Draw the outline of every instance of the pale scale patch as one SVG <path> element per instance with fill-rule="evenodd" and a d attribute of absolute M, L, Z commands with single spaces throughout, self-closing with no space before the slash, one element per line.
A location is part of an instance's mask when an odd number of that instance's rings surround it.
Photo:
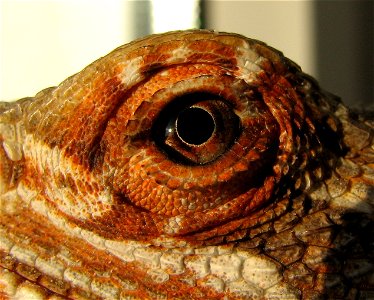
<path fill-rule="evenodd" d="M 244 297 L 245 299 L 249 298 L 250 299 L 261 299 L 261 296 L 263 296 L 263 291 L 253 285 L 248 284 L 247 282 L 242 279 L 240 279 L 235 281 L 227 283 L 226 288 L 226 290 L 230 292 L 230 293 L 234 293 L 236 297 Z"/>
<path fill-rule="evenodd" d="M 160 72 L 159 75 L 161 76 L 165 76 L 165 77 L 169 76 L 169 72 L 170 74 L 169 70 L 164 70 Z"/>
<path fill-rule="evenodd" d="M 5 123 L 7 122 L 5 119 L 4 123 L 1 122 L 2 120 L 0 119 L 0 130 L 2 138 L 5 141 L 15 141 L 16 139 L 16 127 L 13 125 L 15 124 L 9 124 Z"/>
<path fill-rule="evenodd" d="M 44 274 L 48 275 L 55 278 L 62 280 L 65 269 L 65 266 L 61 263 L 55 258 L 46 259 L 39 257 L 38 256 L 35 262 L 35 267 Z"/>
<path fill-rule="evenodd" d="M 76 270 L 72 268 L 67 268 L 64 273 L 63 276 L 63 280 L 70 283 L 74 286 L 78 287 L 84 290 L 90 290 L 91 284 L 91 278 L 85 274 Z"/>
<path fill-rule="evenodd" d="M 167 62 L 170 63 L 182 62 L 186 61 L 187 57 L 194 53 L 189 49 L 185 47 L 180 47 L 178 48 L 177 48 L 172 51 L 171 52 L 171 57 L 167 59 Z"/>
<path fill-rule="evenodd" d="M 139 71 L 143 64 L 143 57 L 139 56 L 128 61 L 122 72 L 119 76 L 119 77 L 121 81 L 125 86 L 130 87 L 134 85 L 139 82 L 142 78 L 141 74 Z"/>
<path fill-rule="evenodd" d="M 225 281 L 231 282 L 236 280 L 240 278 L 241 276 L 242 259 L 238 256 L 234 254 L 226 254 L 212 257 L 210 261 L 210 265 L 211 273 L 219 277 Z"/>
<path fill-rule="evenodd" d="M 320 184 L 317 189 L 312 190 L 310 194 L 308 195 L 310 196 L 312 200 L 316 201 L 320 201 L 322 200 L 327 201 L 331 198 L 325 185 L 326 184 Z"/>
<path fill-rule="evenodd" d="M 136 246 L 132 243 L 128 243 L 125 241 L 116 241 L 106 240 L 105 243 L 106 250 L 110 253 L 116 256 L 122 260 L 126 262 L 131 262 L 135 260 L 134 253 Z"/>
<path fill-rule="evenodd" d="M 9 159 L 13 161 L 20 161 L 23 157 L 23 141 L 25 134 L 24 125 L 23 127 L 22 122 L 17 122 L 16 124 L 12 124 L 0 123 L 0 131 L 3 141 L 3 147 Z"/>
<path fill-rule="evenodd" d="M 150 268 L 152 269 L 147 270 L 147 275 L 155 282 L 160 284 L 165 282 L 169 280 L 169 274 L 168 274 L 164 271 L 160 269 L 154 269 Z"/>
<path fill-rule="evenodd" d="M 49 167 L 51 171 L 52 169 L 54 174 L 55 173 L 59 170 L 60 166 L 60 161 L 61 151 L 57 147 L 53 147 L 51 151 L 52 153 L 51 157 L 50 155 L 50 161 L 49 159 L 50 164 Z"/>
<path fill-rule="evenodd" d="M 372 205 L 367 201 L 361 201 L 363 200 L 354 194 L 349 192 L 339 197 L 334 198 L 330 203 L 330 205 L 333 209 L 337 209 L 341 208 L 346 209 L 351 209 L 358 212 L 362 212 L 368 214 L 373 214 L 374 209 Z"/>
<path fill-rule="evenodd" d="M 160 259 L 160 265 L 163 270 L 167 271 L 167 273 L 172 274 L 181 274 L 185 271 L 185 267 L 183 262 L 184 260 L 185 255 L 176 253 L 172 253 L 166 252 L 168 253 L 163 253 Z"/>
<path fill-rule="evenodd" d="M 218 253 L 217 246 L 205 246 L 207 247 L 196 248 L 194 251 L 195 254 L 200 255 L 208 255 L 212 256 L 217 254 Z"/>
<path fill-rule="evenodd" d="M 217 245 L 216 250 L 219 255 L 227 254 L 229 254 L 233 253 L 233 245 L 220 245 L 222 246 L 218 246 Z"/>
<path fill-rule="evenodd" d="M 341 176 L 345 178 L 350 178 L 359 176 L 361 174 L 361 170 L 359 165 L 348 159 L 342 158 L 340 158 L 337 165 L 336 172 Z M 374 143 L 373 146 L 371 147 L 374 147 Z"/>
<path fill-rule="evenodd" d="M 36 258 L 38 257 L 38 254 L 31 250 L 17 245 L 14 245 L 9 252 L 9 253 L 19 261 L 30 266 L 33 266 L 34 268 Z"/>
<path fill-rule="evenodd" d="M 82 264 L 82 262 L 76 260 L 72 254 L 71 253 L 69 249 L 65 248 L 66 247 L 62 245 L 60 248 L 60 250 L 55 257 L 65 264 L 66 265 L 70 267 L 77 266 L 81 266 Z"/>
<path fill-rule="evenodd" d="M 32 210 L 44 216 L 48 216 L 49 210 L 46 204 L 44 198 L 39 195 L 36 196 L 36 197 L 32 199 L 30 203 L 30 208 L 31 206 Z"/>
<path fill-rule="evenodd" d="M 259 287 L 259 288 L 266 289 L 278 283 L 282 278 L 280 271 L 278 266 L 268 258 L 257 256 L 250 256 L 245 259 L 243 266 L 242 275 L 244 280 Z"/>
<path fill-rule="evenodd" d="M 271 287 L 266 290 L 264 295 L 265 299 L 280 299 L 295 300 L 300 299 L 300 295 L 298 295 L 298 291 L 295 291 L 291 289 L 288 285 L 282 282 L 279 283 Z"/>
<path fill-rule="evenodd" d="M 152 239 L 151 244 L 155 245 L 156 246 L 161 246 L 172 250 L 177 253 L 189 254 L 193 254 L 193 249 L 188 247 L 188 245 L 186 241 L 178 239 L 175 239 L 171 237 L 162 236 L 155 239 Z"/>
<path fill-rule="evenodd" d="M 162 252 L 156 249 L 152 248 L 136 248 L 134 252 L 134 256 L 138 261 L 142 262 L 148 266 L 155 268 L 159 267 L 160 265 L 160 258 L 162 254 Z"/>
<path fill-rule="evenodd" d="M 128 291 L 132 291 L 138 289 L 138 284 L 136 282 L 129 280 L 121 280 L 117 278 L 118 281 L 122 288 L 123 289 L 121 292 L 123 293 L 124 292 L 123 290 L 127 290 Z"/>
<path fill-rule="evenodd" d="M 109 282 L 103 281 L 95 278 L 91 283 L 91 288 L 92 292 L 104 298 L 105 299 L 118 299 L 119 297 L 119 289 L 115 286 Z"/>
<path fill-rule="evenodd" d="M 210 274 L 210 270 L 209 257 L 201 255 L 190 255 L 192 256 L 188 256 L 184 259 L 184 263 L 187 269 L 191 271 L 195 274 L 197 278 L 202 278 Z"/>
<path fill-rule="evenodd" d="M 238 58 L 237 56 L 239 66 L 245 66 L 247 62 L 256 63 L 256 62 L 260 56 L 259 55 L 256 51 L 252 50 L 246 42 L 243 42 L 243 47 L 238 48 Z M 254 68 L 249 70 L 256 72 L 260 70 L 261 69 L 257 66 L 255 67 L 254 65 Z"/>
<path fill-rule="evenodd" d="M 37 300 L 42 300 L 47 299 L 47 295 L 43 289 L 35 284 L 26 281 L 17 287 L 17 290 L 14 296 L 14 299 L 18 299 Z"/>
<path fill-rule="evenodd" d="M 164 230 L 165 233 L 170 234 L 174 234 L 178 233 L 181 227 L 181 224 L 184 219 L 182 216 L 176 216 L 168 219 L 168 221 L 165 225 Z"/>
<path fill-rule="evenodd" d="M 13 161 L 17 161 L 21 160 L 23 156 L 22 147 L 20 144 L 14 141 L 11 141 L 7 140 L 3 142 L 3 149 L 5 150 L 7 157 Z"/>
<path fill-rule="evenodd" d="M 93 217 L 99 217 L 109 210 L 110 210 L 113 203 L 113 197 L 108 189 L 103 189 L 99 192 L 99 196 L 87 193 L 83 196 L 79 192 L 78 195 L 73 194 L 68 185 L 63 186 L 55 180 L 62 174 L 69 177 L 74 180 L 79 179 L 84 180 L 84 182 L 95 183 L 99 186 L 100 178 L 96 178 L 92 173 L 88 172 L 78 165 L 75 165 L 70 158 L 62 155 L 60 150 L 55 148 L 52 149 L 41 141 L 34 141 L 32 135 L 27 135 L 25 143 L 25 157 L 33 161 L 40 172 L 48 174 L 48 179 L 44 190 L 52 201 L 57 204 L 58 208 L 62 211 L 77 218 L 84 219 L 88 219 Z M 99 200 L 103 209 L 98 210 L 96 205 Z"/>
<path fill-rule="evenodd" d="M 0 212 L 6 214 L 12 215 L 17 213 L 19 209 L 19 207 L 21 203 L 21 199 L 18 194 L 17 190 L 14 189 L 0 195 Z"/>
<path fill-rule="evenodd" d="M 331 197 L 334 198 L 341 196 L 345 194 L 348 188 L 349 180 L 342 178 L 337 174 L 333 171 L 331 175 L 326 181 L 328 191 Z"/>
<path fill-rule="evenodd" d="M 6 269 L 0 268 L 0 287 L 1 291 L 5 292 L 5 294 L 10 296 L 10 297 L 14 296 L 17 290 L 17 286 L 19 285 L 20 281 L 20 277 L 14 273 L 9 271 Z"/>
<path fill-rule="evenodd" d="M 362 181 L 352 181 L 351 184 L 351 193 L 362 199 L 367 199 L 370 204 L 373 205 L 374 205 L 374 186 L 372 185 L 370 185 Z"/>
<path fill-rule="evenodd" d="M 81 233 L 82 229 L 76 225 L 67 221 L 66 219 L 56 212 L 47 208 L 47 212 L 46 215 L 49 219 L 49 220 L 55 227 L 60 229 L 67 233 L 71 236 L 76 237 L 82 239 L 82 235 Z M 43 204 L 46 206 L 45 202 Z"/>
<path fill-rule="evenodd" d="M 208 287 L 211 288 L 217 292 L 223 292 L 225 288 L 225 284 L 223 280 L 213 275 L 209 275 L 197 281 L 198 284 L 204 287 Z"/>
<path fill-rule="evenodd" d="M 0 228 L 0 250 L 4 251 L 5 253 L 9 253 L 12 247 L 14 246 L 14 242 L 6 237 L 6 231 Z"/>
<path fill-rule="evenodd" d="M 86 241 L 92 245 L 96 248 L 101 250 L 105 250 L 106 249 L 105 244 L 105 240 L 99 236 L 95 234 L 94 233 L 84 229 L 83 228 L 80 232 L 82 238 Z"/>
<path fill-rule="evenodd" d="M 239 53 L 236 57 L 237 61 L 237 65 L 239 69 L 237 73 L 238 77 L 244 80 L 248 83 L 252 82 L 253 81 L 257 78 L 257 74 L 261 72 L 263 70 L 262 69 L 257 62 L 259 58 L 259 55 L 254 51 L 247 46 L 246 49 L 242 48 L 237 49 Z"/>
<path fill-rule="evenodd" d="M 37 191 L 31 189 L 21 181 L 17 186 L 17 193 L 22 201 L 27 205 L 29 205 L 34 198 L 38 195 Z"/>
<path fill-rule="evenodd" d="M 362 165 L 364 166 L 361 166 L 363 173 L 364 171 L 363 178 L 363 179 L 373 182 L 374 182 L 374 167 L 368 166 Z M 374 146 L 374 145 L 372 146 L 373 148 Z"/>

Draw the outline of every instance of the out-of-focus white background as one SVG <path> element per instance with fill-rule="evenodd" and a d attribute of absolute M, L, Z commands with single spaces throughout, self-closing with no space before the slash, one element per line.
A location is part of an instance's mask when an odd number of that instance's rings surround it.
<path fill-rule="evenodd" d="M 77 72 L 90 63 L 122 44 L 149 33 L 188 28 L 201 26 L 205 28 L 238 33 L 261 40 L 278 49 L 301 66 L 303 70 L 317 78 L 323 87 L 341 96 L 349 105 L 357 107 L 373 106 L 373 13 L 374 1 L 206 1 L 172 0 L 132 1 L 116 0 L 106 1 L 84 0 L 0 0 L 0 39 L 0 99 L 9 101 L 28 96 L 32 96 L 43 88 L 56 85 L 69 76 Z M 203 8 L 200 14 L 198 8 Z"/>

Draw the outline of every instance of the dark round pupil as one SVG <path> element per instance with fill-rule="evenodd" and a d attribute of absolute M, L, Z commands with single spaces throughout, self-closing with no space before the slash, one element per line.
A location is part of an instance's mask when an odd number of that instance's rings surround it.
<path fill-rule="evenodd" d="M 179 137 L 185 142 L 189 144 L 198 145 L 202 144 L 208 140 L 212 135 L 216 126 L 212 117 L 208 112 L 203 109 L 196 107 L 190 107 L 190 108 L 183 110 L 178 116 L 176 123 L 176 129 Z"/>

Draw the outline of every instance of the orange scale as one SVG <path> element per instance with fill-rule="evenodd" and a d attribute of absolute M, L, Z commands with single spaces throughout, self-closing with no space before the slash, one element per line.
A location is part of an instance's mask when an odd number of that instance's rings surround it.
<path fill-rule="evenodd" d="M 217 140 L 213 142 L 213 141 L 205 143 L 204 151 L 198 151 L 202 154 L 205 154 L 205 156 L 207 152 L 208 156 L 210 153 L 217 153 L 221 148 L 221 144 L 217 142 L 218 138 Z"/>
<path fill-rule="evenodd" d="M 152 108 L 152 103 L 147 101 L 142 101 L 141 103 L 136 109 L 134 113 L 135 114 L 146 115 L 148 111 Z M 143 100 L 144 98 L 144 96 L 142 95 L 140 95 Z"/>
<path fill-rule="evenodd" d="M 159 172 L 160 173 L 155 174 L 154 178 L 153 176 L 155 182 L 159 184 L 163 184 L 169 180 L 170 176 L 167 175 L 163 173 Z"/>
<path fill-rule="evenodd" d="M 222 60 L 229 61 L 230 59 L 225 58 L 221 57 L 216 54 L 212 53 L 194 53 L 188 56 L 188 60 L 193 61 L 216 62 L 217 60 L 221 61 Z M 233 60 L 232 62 L 234 62 Z"/>
<path fill-rule="evenodd" d="M 247 152 L 249 147 L 241 145 L 238 141 L 235 141 L 231 148 L 226 152 L 230 152 L 238 158 L 240 158 L 244 156 Z"/>
<path fill-rule="evenodd" d="M 233 176 L 234 174 L 234 170 L 231 168 L 224 170 L 223 172 L 218 175 L 217 180 L 219 182 L 226 182 L 230 180 Z"/>
<path fill-rule="evenodd" d="M 236 172 L 240 172 L 247 171 L 248 169 L 248 163 L 246 162 L 241 161 L 233 166 L 233 170 Z"/>
<path fill-rule="evenodd" d="M 169 179 L 166 184 L 168 188 L 172 189 L 173 190 L 174 190 L 180 187 L 183 183 L 183 181 L 177 178 L 173 177 L 174 178 Z"/>
<path fill-rule="evenodd" d="M 190 49 L 194 51 L 192 52 L 206 52 L 210 51 L 210 53 L 217 55 L 228 57 L 235 57 L 235 51 L 230 46 L 226 46 L 226 45 L 220 42 L 216 41 L 200 41 L 198 42 L 194 42 L 189 44 L 188 47 Z"/>
<path fill-rule="evenodd" d="M 208 176 L 200 178 L 199 181 L 199 182 L 198 186 L 203 187 L 210 186 L 215 184 L 219 181 L 217 181 L 217 177 L 216 176 L 212 176 L 212 174 L 209 174 Z"/>
<path fill-rule="evenodd" d="M 201 201 L 205 201 L 205 197 L 203 193 L 199 190 L 195 190 L 195 191 L 190 192 L 188 196 L 188 199 L 189 203 L 195 202 L 200 199 L 204 199 Z"/>
<path fill-rule="evenodd" d="M 158 166 L 159 166 L 160 170 L 162 170 L 169 173 L 169 169 L 170 169 L 174 166 L 175 166 L 174 162 L 167 160 L 162 160 L 164 161 L 160 162 Z"/>
<path fill-rule="evenodd" d="M 167 194 L 165 193 L 163 193 L 158 199 L 158 201 L 153 201 L 157 199 L 152 199 L 152 208 L 151 210 L 155 212 L 157 211 L 158 212 L 162 211 L 164 208 L 166 211 L 170 211 L 174 208 L 173 204 L 174 203 L 167 198 L 169 198 Z"/>
<path fill-rule="evenodd" d="M 143 182 L 143 178 L 136 176 L 137 177 L 133 177 L 129 178 L 129 184 L 128 182 L 129 190 L 134 194 L 135 194 L 135 190 L 140 189 Z M 134 173 L 138 174 L 137 172 Z"/>
<path fill-rule="evenodd" d="M 170 175 L 182 178 L 187 178 L 191 176 L 191 168 L 179 165 L 172 165 L 168 170 L 168 172 Z"/>
<path fill-rule="evenodd" d="M 129 120 L 128 122 L 125 130 L 126 134 L 132 135 L 136 134 L 139 130 L 139 120 Z"/>
<path fill-rule="evenodd" d="M 184 183 L 183 188 L 183 189 L 188 190 L 195 189 L 198 185 L 196 181 L 188 181 Z"/>
<path fill-rule="evenodd" d="M 242 158 L 245 153 L 242 153 L 244 154 L 238 156 L 236 152 L 230 149 L 230 150 L 225 153 L 221 160 L 218 160 L 216 164 L 214 165 L 218 166 L 214 168 L 218 171 L 219 170 L 220 170 L 230 167 L 236 163 L 236 162 Z"/>
<path fill-rule="evenodd" d="M 268 145 L 268 138 L 266 137 L 261 137 L 261 139 L 260 137 L 256 143 L 255 147 L 259 152 L 263 152 L 267 150 L 268 150 L 269 146 Z"/>
<path fill-rule="evenodd" d="M 207 174 L 208 173 L 212 173 L 208 170 L 211 169 L 206 166 L 197 166 L 190 169 L 191 171 L 192 178 L 197 179 L 195 178 L 199 178 Z"/>
<path fill-rule="evenodd" d="M 85 187 L 86 193 L 91 194 L 93 194 L 94 189 L 93 189 L 92 185 L 87 182 L 85 182 Z"/>
<path fill-rule="evenodd" d="M 158 166 L 159 170 L 161 170 L 161 167 L 160 169 L 159 164 L 166 160 L 165 156 L 161 155 L 154 155 L 156 156 L 152 156 L 152 162 Z M 147 151 L 147 155 L 153 154 L 155 153 L 159 154 L 159 151 L 153 148 L 148 148 Z"/>
<path fill-rule="evenodd" d="M 153 187 L 153 182 L 152 182 L 148 180 L 144 181 L 144 184 L 141 185 L 139 194 L 141 198 L 142 197 L 149 197 L 149 195 Z"/>
<path fill-rule="evenodd" d="M 136 204 L 142 206 L 140 207 L 145 207 L 150 206 L 149 203 L 149 199 L 144 197 L 145 198 L 143 198 L 136 202 Z M 154 201 L 157 201 L 157 198 L 154 198 Z"/>
<path fill-rule="evenodd" d="M 146 166 L 145 165 L 144 169 L 146 173 L 148 176 L 153 174 L 159 172 L 160 170 L 159 166 L 154 164 L 150 164 Z"/>
<path fill-rule="evenodd" d="M 130 169 L 131 173 L 138 174 L 142 171 L 143 167 L 141 163 L 137 163 L 137 164 L 131 166 Z"/>
<path fill-rule="evenodd" d="M 150 69 L 156 64 L 160 62 L 164 62 L 168 60 L 171 56 L 172 55 L 167 53 L 162 54 L 159 52 L 154 52 L 156 53 L 151 53 L 144 56 L 143 59 L 143 65 L 142 70 L 145 71 L 150 71 L 147 69 Z"/>
<path fill-rule="evenodd" d="M 254 149 L 250 151 L 249 151 L 245 157 L 246 160 L 251 161 L 255 161 L 260 159 L 261 157 L 259 153 Z"/>
<path fill-rule="evenodd" d="M 152 190 L 148 197 L 151 199 L 152 199 L 152 201 L 157 203 L 159 200 L 161 196 L 161 194 L 159 194 L 156 192 L 155 192 Z M 147 203 L 148 200 L 145 198 L 141 200 L 140 203 L 142 206 L 146 203 Z"/>
<path fill-rule="evenodd" d="M 168 211 L 172 212 L 173 215 L 179 214 L 182 207 L 182 205 L 179 199 L 177 198 L 173 199 L 170 199 L 165 206 Z"/>

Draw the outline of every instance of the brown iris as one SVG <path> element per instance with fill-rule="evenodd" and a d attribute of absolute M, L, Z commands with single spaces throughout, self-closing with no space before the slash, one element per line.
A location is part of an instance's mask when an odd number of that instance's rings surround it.
<path fill-rule="evenodd" d="M 234 113 L 232 107 L 223 99 L 219 96 L 207 93 L 191 93 L 174 99 L 168 107 L 162 112 L 157 120 L 153 129 L 153 136 L 158 147 L 167 153 L 174 161 L 186 164 L 205 164 L 215 160 L 227 150 L 232 145 L 239 133 L 240 129 L 240 124 L 238 116 Z"/>

